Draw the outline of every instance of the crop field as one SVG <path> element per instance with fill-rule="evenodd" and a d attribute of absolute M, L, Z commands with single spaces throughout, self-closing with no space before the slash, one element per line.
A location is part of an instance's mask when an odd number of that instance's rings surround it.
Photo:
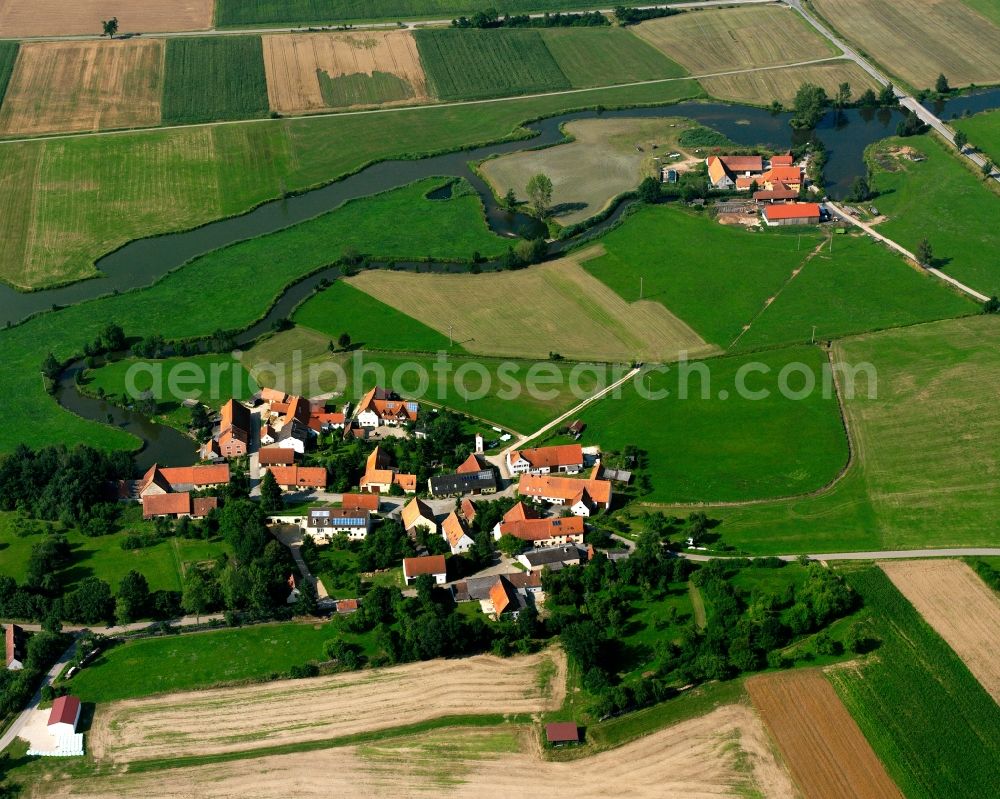
<path fill-rule="evenodd" d="M 684 68 L 650 45 L 638 38 L 629 29 L 615 28 L 549 28 L 541 31 L 546 46 L 559 67 L 574 88 L 579 88 L 678 77 L 686 74 Z"/>
<path fill-rule="evenodd" d="M 148 131 L 106 137 L 0 144 L 0 236 L 6 245 L 0 249 L 0 279 L 18 286 L 35 288 L 95 275 L 93 260 L 133 238 L 187 228 L 243 211 L 264 200 L 331 181 L 372 161 L 404 156 L 411 157 L 516 135 L 521 121 L 593 104 L 667 103 L 703 94 L 695 81 L 676 82 L 588 92 L 585 99 L 572 95 L 519 99 L 482 105 L 407 110 L 406 125 L 400 125 L 395 113 L 282 120 L 204 128 Z M 73 184 L 76 195 L 67 195 L 64 186 Z"/>
<path fill-rule="evenodd" d="M 462 715 L 474 708 L 477 714 L 533 713 L 559 708 L 565 694 L 565 657 L 558 648 L 537 655 L 504 659 L 487 656 L 416 663 L 397 667 L 261 685 L 165 695 L 101 706 L 89 738 L 89 751 L 98 761 L 120 763 L 175 757 L 182 750 L 186 756 L 206 756 L 342 737 L 362 732 L 413 724 L 450 715 Z M 537 673 L 554 666 L 556 672 L 545 691 L 539 690 Z"/>
<path fill-rule="evenodd" d="M 980 179 L 960 163 L 955 156 L 932 136 L 888 139 L 869 150 L 869 159 L 874 167 L 874 184 L 879 192 L 878 209 L 888 219 L 878 226 L 879 231 L 913 252 L 925 236 L 932 245 L 935 265 L 947 273 L 987 295 L 1000 294 L 1000 268 L 995 259 L 981 257 L 983 253 L 996 251 L 1000 246 L 1000 229 L 993 223 L 1000 211 L 1000 197 L 983 186 Z M 925 160 L 916 162 L 892 155 L 893 149 L 907 145 L 925 156 Z"/>
<path fill-rule="evenodd" d="M 967 564 L 954 560 L 884 562 L 879 564 L 896 587 L 964 662 L 991 696 L 1000 703 L 1000 668 L 996 656 L 1000 640 L 1000 599 Z"/>
<path fill-rule="evenodd" d="M 701 799 L 713 797 L 766 796 L 770 799 L 791 799 L 797 795 L 786 770 L 776 760 L 759 719 L 744 705 L 726 704 L 698 717 L 658 730 L 620 748 L 568 761 L 541 760 L 533 730 L 502 726 L 452 727 L 399 737 L 386 737 L 367 743 L 255 758 L 251 775 L 245 762 L 215 763 L 144 773 L 93 776 L 84 780 L 57 779 L 43 784 L 48 797 L 128 795 L 221 798 L 236 796 L 257 799 L 278 795 L 294 783 L 296 796 L 319 799 L 332 795 L 349 797 L 478 796 L 493 792 L 506 795 L 537 794 L 555 799 L 600 799 L 624 791 L 640 799 L 669 795 Z"/>
<path fill-rule="evenodd" d="M 902 799 L 902 795 L 830 684 L 818 670 L 798 670 L 754 677 L 746 682 L 747 691 L 789 766 L 806 799 L 848 799 L 861 796 L 871 799 Z"/>
<path fill-rule="evenodd" d="M 373 31 L 364 33 L 323 33 L 263 36 L 263 47 L 270 109 L 284 113 L 298 113 L 332 108 L 428 100 L 426 81 L 413 36 L 410 31 Z"/>
<path fill-rule="evenodd" d="M 510 29 L 484 30 L 421 29 L 415 35 L 431 93 L 443 100 L 466 100 L 497 96 L 544 92 L 570 88 L 571 84 L 546 46 L 545 39 L 539 31 Z"/>
<path fill-rule="evenodd" d="M 162 39 L 120 41 L 24 43 L 22 47 L 0 111 L 0 132 L 9 135 L 151 126 L 159 125 L 163 44 Z"/>
<path fill-rule="evenodd" d="M 939 0 L 815 0 L 815 7 L 841 34 L 896 76 L 916 88 L 932 88 L 939 73 L 945 74 L 952 86 L 1000 83 L 1000 25 L 962 3 L 949 3 Z"/>
<path fill-rule="evenodd" d="M 535 174 L 544 173 L 553 181 L 552 211 L 554 219 L 563 224 L 571 224 L 585 220 L 602 210 L 618 195 L 636 188 L 643 177 L 658 175 L 658 168 L 652 154 L 654 146 L 661 152 L 683 152 L 677 145 L 678 136 L 693 125 L 689 121 L 678 118 L 644 119 L 610 118 L 578 120 L 567 123 L 564 131 L 575 140 L 568 143 L 542 149 L 508 154 L 483 162 L 480 170 L 499 197 L 511 190 L 523 201 L 528 180 Z"/>
<path fill-rule="evenodd" d="M 554 351 L 569 359 L 626 362 L 637 360 L 665 361 L 675 359 L 681 351 L 703 354 L 712 350 L 693 330 L 658 303 L 641 301 L 629 303 L 587 273 L 580 264 L 603 253 L 598 245 L 568 257 L 515 272 L 495 272 L 478 275 L 417 275 L 405 272 L 367 271 L 347 280 L 352 286 L 444 333 L 451 327 L 455 340 L 471 353 L 545 359 Z"/>
<path fill-rule="evenodd" d="M 858 372 L 853 398 L 846 401 L 849 427 L 854 440 L 856 462 L 841 481 L 822 495 L 738 508 L 715 507 L 706 512 L 722 521 L 720 529 L 726 542 L 759 554 L 995 545 L 991 521 L 995 516 L 994 496 L 1000 489 L 1000 456 L 991 444 L 1000 434 L 1000 416 L 993 407 L 993 377 L 1000 374 L 1000 324 L 995 317 L 977 316 L 845 339 L 834 344 L 834 360 L 856 369 L 870 363 L 878 372 L 877 398 L 868 399 L 868 381 Z"/>
<path fill-rule="evenodd" d="M 209 29 L 212 25 L 214 0 L 144 0 L 140 4 L 130 0 L 79 0 L 70 4 L 60 0 L 6 0 L 0 7 L 0 37 L 9 38 L 66 35 L 96 35 L 101 33 L 100 20 L 116 17 L 120 20 L 122 33 L 131 32 L 147 33 Z"/>
<path fill-rule="evenodd" d="M 167 40 L 165 60 L 162 114 L 165 123 L 182 124 L 234 119 L 247 119 L 266 115 L 268 111 L 268 93 L 261 38 L 257 36 L 227 36 L 223 37 L 174 38 Z"/>
<path fill-rule="evenodd" d="M 181 591 L 183 574 L 188 564 L 213 560 L 228 548 L 221 542 L 176 538 L 165 540 L 145 549 L 124 551 L 120 545 L 130 531 L 148 532 L 153 526 L 138 519 L 139 514 L 135 514 L 122 525 L 122 531 L 99 537 L 86 537 L 74 528 L 63 530 L 71 549 L 70 565 L 59 575 L 70 590 L 82 580 L 92 576 L 108 582 L 115 591 L 123 575 L 134 569 L 144 574 L 152 590 Z M 20 537 L 15 532 L 15 514 L 0 511 L 0 575 L 12 577 L 23 582 L 32 548 L 41 539 L 37 536 Z"/>
<path fill-rule="evenodd" d="M 826 358 L 819 348 L 799 347 L 742 357 L 735 356 L 676 366 L 662 373 L 655 369 L 641 380 L 650 398 L 642 396 L 632 383 L 623 388 L 620 397 L 610 396 L 582 410 L 580 417 L 588 426 L 580 441 L 612 452 L 632 443 L 646 452 L 652 492 L 642 500 L 657 503 L 742 501 L 802 493 L 818 489 L 834 479 L 847 462 L 848 450 L 836 396 L 826 396 L 818 389 L 802 400 L 784 397 L 778 391 L 778 375 L 787 364 L 800 363 L 815 376 L 819 387 Z M 748 390 L 769 392 L 764 399 L 741 394 L 738 377 L 749 363 L 760 365 L 764 371 L 755 371 L 745 384 Z M 789 385 L 801 389 L 803 377 L 789 379 Z"/>
<path fill-rule="evenodd" d="M 826 340 L 850 334 L 977 313 L 980 306 L 970 299 L 953 291 L 939 280 L 910 266 L 891 251 L 866 237 L 849 235 L 834 237 L 831 245 L 806 262 L 797 274 L 751 324 L 738 341 L 738 348 L 749 349 L 810 340 L 815 329 L 816 340 Z M 827 302 L 830 297 L 841 297 L 841 302 Z"/>
<path fill-rule="evenodd" d="M 911 799 L 944 799 L 995 794 L 999 788 L 1000 742 L 995 732 L 1000 726 L 1000 708 L 946 643 L 934 632 L 879 568 L 869 567 L 846 574 L 849 584 L 860 593 L 876 622 L 870 632 L 881 642 L 876 652 L 853 667 L 831 669 L 827 675 L 902 793 Z"/>
<path fill-rule="evenodd" d="M 455 354 L 445 357 L 404 352 L 356 352 L 332 355 L 328 350 L 329 337 L 304 327 L 297 327 L 260 342 L 243 355 L 242 362 L 264 385 L 281 385 L 287 390 L 311 395 L 331 391 L 342 392 L 346 398 L 356 400 L 375 385 L 391 386 L 402 395 L 445 406 L 519 433 L 529 433 L 578 403 L 575 389 L 587 396 L 611 382 L 613 375 L 624 376 L 626 368 L 606 374 L 590 366 L 561 362 L 544 362 L 495 359 Z M 544 389 L 533 396 L 522 389 L 511 396 L 508 385 L 511 380 L 520 386 L 541 374 L 546 376 L 554 374 L 557 381 L 551 385 L 541 376 Z M 262 364 L 278 366 L 266 372 L 261 369 Z"/>
<path fill-rule="evenodd" d="M 770 105 L 775 99 L 789 106 L 793 100 L 796 92 L 802 83 L 808 82 L 823 87 L 830 96 L 834 95 L 841 83 L 848 81 L 856 98 L 868 88 L 878 89 L 879 85 L 863 70 L 853 62 L 845 60 L 793 67 L 732 74 L 700 79 L 700 83 L 711 96 L 725 100 L 761 105 Z"/>
<path fill-rule="evenodd" d="M 294 321 L 328 336 L 335 342 L 344 331 L 350 335 L 353 346 L 369 349 L 381 349 L 401 351 L 435 352 L 452 348 L 447 336 L 377 300 L 342 280 L 338 280 L 303 304 L 294 314 Z"/>
<path fill-rule="evenodd" d="M 633 28 L 636 34 L 682 65 L 693 75 L 702 75 L 729 70 L 790 64 L 836 55 L 831 45 L 808 26 L 798 14 L 789 9 L 769 5 L 703 10 L 645 22 Z"/>
<path fill-rule="evenodd" d="M 991 111 L 977 114 L 970 117 L 956 120 L 949 120 L 950 125 L 965 132 L 971 144 L 981 150 L 995 163 L 1000 163 L 1000 111 Z"/>
<path fill-rule="evenodd" d="M 19 50 L 19 42 L 0 41 L 0 104 L 3 100 L 15 65 Z"/>

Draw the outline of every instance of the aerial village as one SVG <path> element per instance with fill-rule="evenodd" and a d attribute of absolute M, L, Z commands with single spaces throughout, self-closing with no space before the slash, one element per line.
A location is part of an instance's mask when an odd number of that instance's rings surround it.
<path fill-rule="evenodd" d="M 626 485 L 632 480 L 629 471 L 604 468 L 597 449 L 572 443 L 526 448 L 500 448 L 511 436 L 499 434 L 489 455 L 483 433 L 475 434 L 468 457 L 453 471 L 437 469 L 424 481 L 398 467 L 383 441 L 426 437 L 422 406 L 376 386 L 357 403 L 331 410 L 324 399 L 311 400 L 265 387 L 246 403 L 231 398 L 221 409 L 211 439 L 200 448 L 200 464 L 187 467 L 150 467 L 142 478 L 122 488 L 122 495 L 141 503 L 144 518 L 203 519 L 220 507 L 221 490 L 233 478 L 236 464 L 246 464 L 252 496 L 260 497 L 262 484 L 271 481 L 283 494 L 282 508 L 268 508 L 268 522 L 277 538 L 297 550 L 307 538 L 312 546 L 327 547 L 339 542 L 362 542 L 386 519 L 399 523 L 416 544 L 417 555 L 401 559 L 401 589 L 412 592 L 420 576 L 428 575 L 436 589 L 448 591 L 455 602 L 478 602 L 488 618 L 515 617 L 526 605 L 543 606 L 541 572 L 578 565 L 592 558 L 595 550 L 586 542 L 588 518 L 612 507 L 614 481 Z M 327 468 L 306 463 L 320 436 L 371 443 L 358 483 L 346 491 L 329 490 Z M 487 531 L 497 547 L 496 559 L 476 572 L 451 566 L 453 556 L 467 555 L 474 546 L 477 515 L 482 502 L 502 503 L 503 511 Z M 303 579 L 314 584 L 321 611 L 341 613 L 357 611 L 361 597 L 333 599 L 299 558 L 300 573 L 289 575 L 289 604 L 297 600 Z M 565 428 L 567 438 L 578 438 L 583 426 L 578 421 Z"/>

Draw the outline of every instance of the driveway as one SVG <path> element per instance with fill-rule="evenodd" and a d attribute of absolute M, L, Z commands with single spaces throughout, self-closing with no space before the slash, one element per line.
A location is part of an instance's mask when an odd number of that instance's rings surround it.
<path fill-rule="evenodd" d="M 76 647 L 75 638 L 71 645 L 45 675 L 38 690 L 29 702 L 28 706 L 18 716 L 4 734 L 0 738 L 0 752 L 6 749 L 32 719 L 36 715 L 35 711 L 41 700 L 41 689 L 51 683 L 60 673 L 72 657 Z"/>

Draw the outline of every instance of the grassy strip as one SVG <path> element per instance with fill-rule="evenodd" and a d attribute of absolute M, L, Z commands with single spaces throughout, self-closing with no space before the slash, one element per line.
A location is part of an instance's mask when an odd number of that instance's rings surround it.
<path fill-rule="evenodd" d="M 970 117 L 948 121 L 951 126 L 966 133 L 971 146 L 976 147 L 995 163 L 1000 163 L 1000 110 L 979 113 Z"/>
<path fill-rule="evenodd" d="M 169 38 L 166 46 L 162 116 L 164 123 L 192 123 L 218 120 L 245 119 L 265 116 L 269 108 L 261 38 L 254 36 L 241 37 L 228 36 L 224 37 Z"/>
<path fill-rule="evenodd" d="M 2 103 L 8 85 L 13 72 L 14 67 L 19 50 L 19 42 L 3 41 L 0 44 L 0 103 Z"/>
<path fill-rule="evenodd" d="M 883 642 L 876 654 L 853 669 L 832 670 L 828 676 L 896 783 L 907 797 L 942 799 L 995 794 L 1000 790 L 1000 741 L 995 734 L 1000 725 L 1000 709 L 962 662 L 878 568 L 870 567 L 848 573 L 848 581 L 874 611 L 875 635 Z"/>

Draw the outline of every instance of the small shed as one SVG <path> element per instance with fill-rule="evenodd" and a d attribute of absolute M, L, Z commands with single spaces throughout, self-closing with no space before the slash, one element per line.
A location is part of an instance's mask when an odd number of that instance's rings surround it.
<path fill-rule="evenodd" d="M 581 743 L 579 728 L 575 722 L 554 722 L 546 725 L 545 730 L 547 743 L 555 747 L 559 747 Z"/>
<path fill-rule="evenodd" d="M 75 733 L 81 713 L 81 704 L 78 698 L 71 696 L 61 696 L 54 700 L 47 725 L 49 733 L 57 738 L 62 735 L 71 735 Z"/>

